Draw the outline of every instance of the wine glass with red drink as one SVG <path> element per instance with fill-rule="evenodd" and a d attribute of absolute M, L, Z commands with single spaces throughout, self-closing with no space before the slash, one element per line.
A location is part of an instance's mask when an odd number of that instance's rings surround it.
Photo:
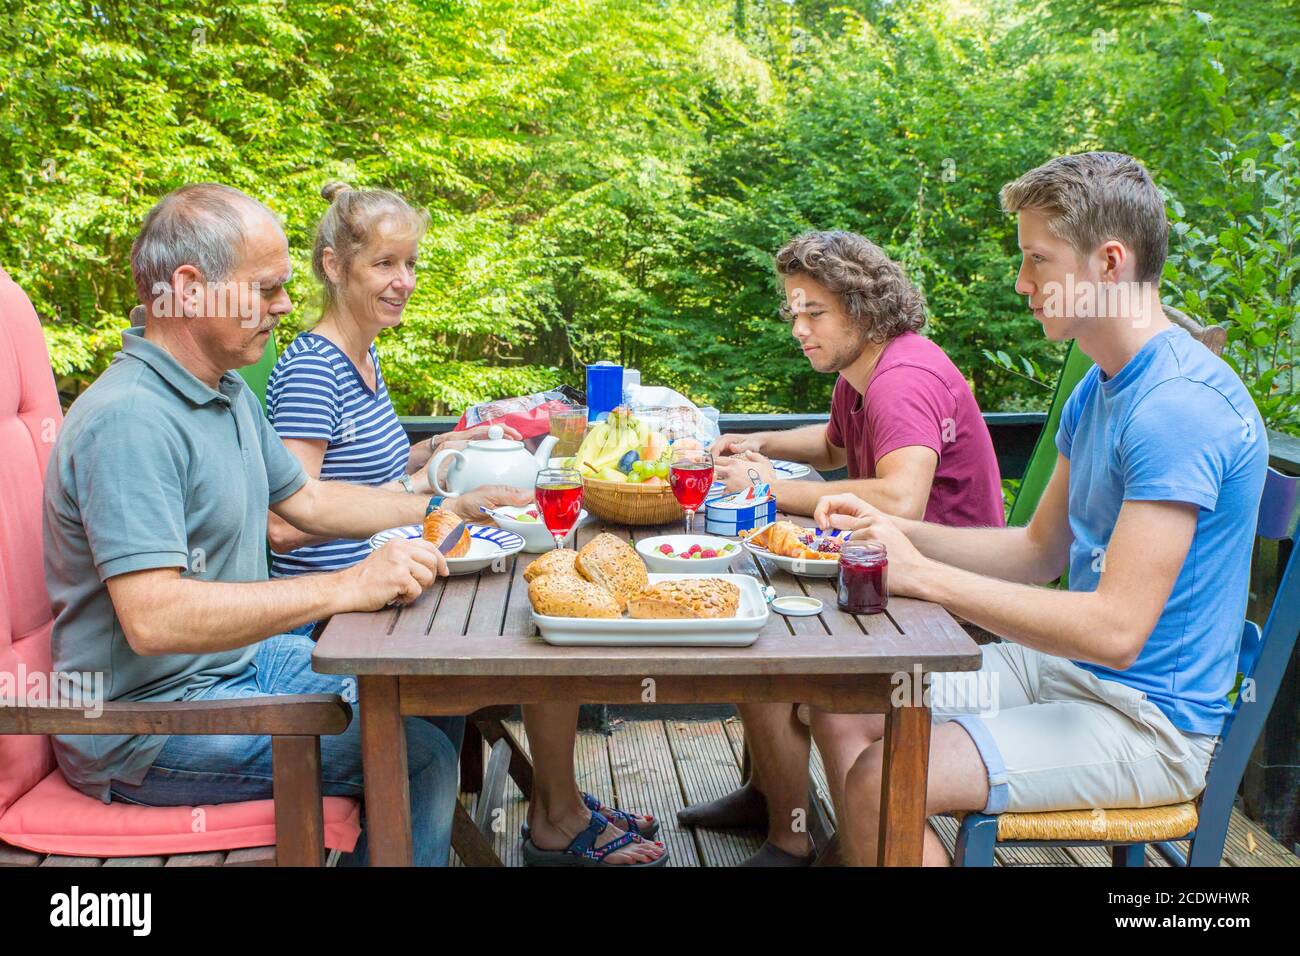
<path fill-rule="evenodd" d="M 691 534 L 694 514 L 706 498 L 714 479 L 714 463 L 710 452 L 699 449 L 675 449 L 672 455 L 670 469 L 670 484 L 675 497 L 684 510 L 686 534 Z"/>
<path fill-rule="evenodd" d="M 563 543 L 577 522 L 581 512 L 583 496 L 583 486 L 580 474 L 573 468 L 546 468 L 538 472 L 535 484 L 535 499 L 545 525 L 554 537 L 557 548 L 564 548 Z"/>

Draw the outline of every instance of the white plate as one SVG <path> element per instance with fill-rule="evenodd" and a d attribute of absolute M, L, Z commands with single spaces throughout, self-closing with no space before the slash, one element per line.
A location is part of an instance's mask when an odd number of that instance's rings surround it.
<path fill-rule="evenodd" d="M 476 573 L 523 550 L 526 541 L 519 535 L 503 529 L 478 525 L 469 525 L 468 529 L 471 539 L 471 546 L 466 555 L 446 558 L 449 574 L 453 576 Z M 390 529 L 376 534 L 370 538 L 371 549 L 377 549 L 395 538 L 413 539 L 422 536 L 422 526 L 413 524 Z"/>
<path fill-rule="evenodd" d="M 720 537 L 701 535 L 671 534 L 644 539 L 636 542 L 636 550 L 645 562 L 649 571 L 664 573 L 713 574 L 726 572 L 733 560 L 743 554 L 738 543 Z M 674 552 L 682 552 L 697 542 L 702 548 L 719 550 L 728 545 L 734 546 L 729 554 L 711 558 L 686 559 L 678 557 L 668 557 L 657 550 L 664 544 L 670 545 Z"/>
<path fill-rule="evenodd" d="M 525 542 L 524 553 L 541 553 L 555 549 L 554 537 L 541 520 L 530 522 L 508 520 L 512 514 L 525 512 L 529 506 L 519 507 L 505 506 L 494 509 L 498 526 L 522 537 Z M 574 527 L 565 539 L 566 545 L 572 542 L 577 528 L 581 527 L 588 517 L 588 511 L 582 510 Z"/>
<path fill-rule="evenodd" d="M 809 474 L 812 469 L 806 464 L 783 460 L 772 460 L 771 465 L 779 478 L 788 480 L 801 478 Z"/>
<path fill-rule="evenodd" d="M 769 617 L 768 605 L 757 579 L 751 575 L 737 574 L 706 575 L 734 582 L 741 590 L 737 615 L 732 618 L 689 620 L 678 619 L 586 618 L 562 617 L 533 614 L 541 639 L 553 645 L 656 646 L 748 646 L 754 643 Z M 696 574 L 650 573 L 649 582 L 700 577 Z"/>
<path fill-rule="evenodd" d="M 773 553 L 765 548 L 746 539 L 744 547 L 757 556 L 770 560 L 783 569 L 795 575 L 814 578 L 832 578 L 837 576 L 839 562 L 838 555 L 833 559 L 813 559 L 793 558 Z"/>

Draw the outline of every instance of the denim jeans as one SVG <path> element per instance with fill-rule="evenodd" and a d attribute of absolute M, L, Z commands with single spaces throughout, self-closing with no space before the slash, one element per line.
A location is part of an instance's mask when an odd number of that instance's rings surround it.
<path fill-rule="evenodd" d="M 274 794 L 270 736 L 171 735 L 140 785 L 112 782 L 112 796 L 130 802 L 152 806 L 215 804 L 269 798 Z M 446 866 L 448 861 L 454 805 L 458 788 L 458 760 L 465 722 L 463 717 L 405 718 L 414 861 L 417 866 Z M 214 685 L 193 700 L 209 700 L 293 694 L 336 693 L 355 699 L 355 684 L 352 678 L 316 673 L 310 668 L 314 643 L 303 635 L 282 634 L 262 641 L 248 671 Z M 322 790 L 325 795 L 361 798 L 364 792 L 358 719 L 353 719 L 344 734 L 321 736 Z M 354 851 L 342 859 L 342 865 L 364 865 L 368 859 L 364 829 Z"/>

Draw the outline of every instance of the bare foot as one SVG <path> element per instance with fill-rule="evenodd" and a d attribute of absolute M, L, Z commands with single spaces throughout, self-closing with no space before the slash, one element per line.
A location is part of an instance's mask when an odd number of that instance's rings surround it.
<path fill-rule="evenodd" d="M 681 824 L 688 827 L 702 827 L 712 829 L 749 828 L 766 831 L 768 826 L 767 804 L 764 795 L 751 783 L 746 783 L 736 790 L 722 797 L 706 803 L 692 806 L 679 811 L 677 817 Z"/>

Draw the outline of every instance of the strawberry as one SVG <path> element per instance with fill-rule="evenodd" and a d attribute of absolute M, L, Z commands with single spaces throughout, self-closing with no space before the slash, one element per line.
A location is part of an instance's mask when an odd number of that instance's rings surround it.
<path fill-rule="evenodd" d="M 672 545 L 665 543 L 660 546 L 659 550 L 662 554 L 670 556 L 673 554 Z"/>
<path fill-rule="evenodd" d="M 715 558 L 718 556 L 718 552 L 713 548 L 703 550 L 700 554 L 700 558 Z"/>

